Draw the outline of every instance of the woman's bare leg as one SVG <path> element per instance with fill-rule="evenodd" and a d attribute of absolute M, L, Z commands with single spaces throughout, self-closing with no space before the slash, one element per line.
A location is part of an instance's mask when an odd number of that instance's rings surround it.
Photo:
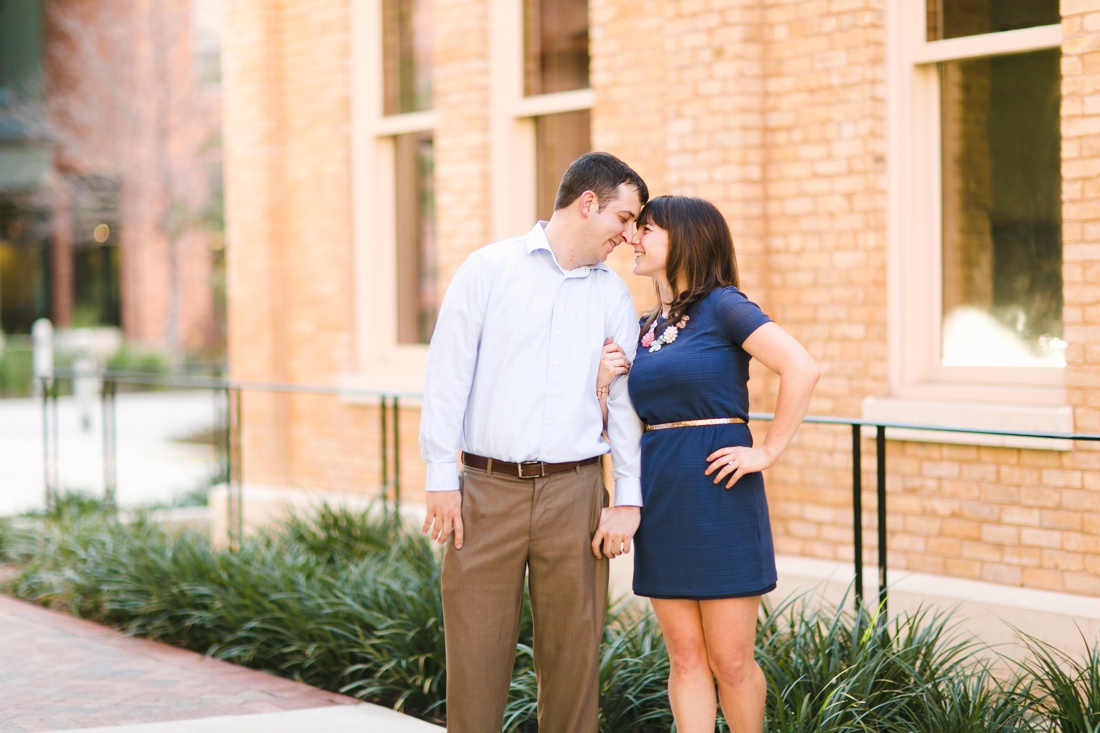
<path fill-rule="evenodd" d="M 686 600 L 651 599 L 669 654 L 671 666 L 668 688 L 671 707 L 678 733 L 714 733 L 717 713 L 717 701 L 713 674 L 708 656 L 699 601 Z"/>
<path fill-rule="evenodd" d="M 718 693 L 724 715 L 732 733 L 762 733 L 766 697 L 766 680 L 754 657 L 755 637 L 760 600 L 759 596 L 750 597 L 701 601 L 699 607 L 710 666 L 718 685 Z"/>

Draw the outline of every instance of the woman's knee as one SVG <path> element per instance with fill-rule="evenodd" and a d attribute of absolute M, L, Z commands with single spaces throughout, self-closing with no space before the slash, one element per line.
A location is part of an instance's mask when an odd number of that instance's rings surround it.
<path fill-rule="evenodd" d="M 717 680 L 723 685 L 738 686 L 746 682 L 754 681 L 762 677 L 762 673 L 751 651 L 747 654 L 741 653 L 712 653 L 708 656 L 709 668 Z"/>
<path fill-rule="evenodd" d="M 709 674 L 710 668 L 708 656 L 705 644 L 702 639 L 684 638 L 686 639 L 666 640 L 672 672 L 681 674 L 705 671 Z"/>

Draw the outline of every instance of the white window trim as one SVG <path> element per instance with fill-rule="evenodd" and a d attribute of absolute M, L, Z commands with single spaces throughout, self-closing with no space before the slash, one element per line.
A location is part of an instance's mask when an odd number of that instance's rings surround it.
<path fill-rule="evenodd" d="M 536 218 L 536 158 L 535 117 L 592 109 L 595 97 L 592 88 L 531 96 L 524 96 L 523 4 L 521 0 L 491 0 L 490 13 L 491 22 L 490 63 L 492 69 L 491 90 L 491 235 L 494 240 L 520 235 L 530 229 Z"/>
<path fill-rule="evenodd" d="M 925 40 L 925 3 L 912 0 L 887 0 L 887 200 L 889 397 L 864 400 L 864 418 L 915 423 L 930 415 L 939 415 L 938 425 L 1072 432 L 1072 412 L 1065 407 L 1064 370 L 1047 368 L 1021 369 L 1005 368 L 969 369 L 943 367 L 938 364 L 940 323 L 926 314 L 940 312 L 942 296 L 941 195 L 939 95 L 936 63 L 946 60 L 992 56 L 1061 46 L 1062 26 L 1056 25 L 939 41 Z M 944 439 L 942 434 L 928 433 L 926 439 L 936 442 L 976 442 L 962 435 L 958 441 Z M 1014 420 L 1013 411 L 992 409 L 994 405 L 1031 407 Z"/>
<path fill-rule="evenodd" d="M 351 4 L 352 22 L 352 173 L 354 270 L 354 368 L 342 381 L 348 388 L 406 393 L 421 393 L 427 353 L 427 345 L 399 343 L 397 334 L 396 219 L 394 195 L 395 155 L 394 136 L 435 130 L 438 115 L 432 111 L 387 116 L 383 114 L 382 93 L 382 0 L 360 0 Z"/>

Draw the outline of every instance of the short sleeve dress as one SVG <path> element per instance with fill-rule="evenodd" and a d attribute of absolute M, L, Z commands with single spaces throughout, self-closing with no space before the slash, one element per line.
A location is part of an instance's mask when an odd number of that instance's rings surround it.
<path fill-rule="evenodd" d="M 748 425 L 748 384 L 750 355 L 741 347 L 746 338 L 770 319 L 738 289 L 730 287 L 712 291 L 688 311 L 689 320 L 676 339 L 654 352 L 640 346 L 628 380 L 629 393 L 641 420 L 648 425 L 716 418 L 741 418 L 747 423 L 681 427 L 646 431 L 642 439 L 641 477 L 643 500 L 641 523 L 635 537 L 634 593 L 646 597 L 701 600 L 761 595 L 774 589 L 777 578 L 770 522 L 762 474 L 746 475 L 729 490 L 704 474 L 708 455 L 720 447 L 753 444 Z M 654 333 L 660 337 L 668 323 L 660 320 Z"/>

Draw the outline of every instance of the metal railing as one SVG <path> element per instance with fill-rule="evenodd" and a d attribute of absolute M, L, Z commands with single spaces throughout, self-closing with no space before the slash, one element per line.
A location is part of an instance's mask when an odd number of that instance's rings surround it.
<path fill-rule="evenodd" d="M 847 418 L 807 416 L 803 422 L 809 424 L 850 426 L 852 439 L 852 500 L 854 563 L 854 591 L 856 603 L 863 604 L 863 533 L 862 520 L 863 486 L 862 463 L 862 429 L 873 428 L 875 432 L 876 474 L 878 605 L 885 619 L 888 609 L 886 487 L 887 468 L 886 453 L 886 429 L 894 429 L 1016 438 L 1100 442 L 1100 434 L 1039 432 L 966 428 L 938 425 L 916 424 Z M 763 413 L 750 413 L 750 419 L 770 421 L 774 415 Z"/>
<path fill-rule="evenodd" d="M 98 382 L 102 432 L 104 504 L 112 508 L 116 505 L 117 479 L 117 395 L 119 386 L 190 390 L 207 390 L 220 395 L 220 440 L 217 445 L 220 478 L 227 488 L 227 516 L 228 540 L 231 547 L 238 547 L 243 535 L 243 464 L 242 460 L 243 394 L 247 392 L 259 393 L 304 394 L 377 400 L 380 408 L 380 427 L 381 499 L 399 505 L 401 501 L 400 438 L 400 399 L 415 395 L 292 383 L 237 381 L 211 376 L 170 376 L 102 371 L 90 373 L 56 368 L 51 376 L 39 378 L 43 423 L 44 491 L 47 511 L 56 507 L 61 490 L 59 475 L 60 448 L 57 407 L 61 382 L 68 380 L 93 379 Z"/>
<path fill-rule="evenodd" d="M 46 502 L 48 508 L 56 502 L 59 490 L 58 479 L 57 399 L 59 380 L 93 377 L 100 383 L 105 502 L 113 505 L 117 486 L 117 447 L 115 431 L 116 398 L 119 385 L 212 390 L 221 394 L 224 430 L 219 451 L 222 478 L 228 490 L 227 515 L 230 546 L 237 546 L 243 535 L 242 392 L 322 395 L 376 399 L 380 408 L 381 498 L 401 503 L 400 400 L 421 395 L 289 383 L 236 381 L 218 377 L 168 377 L 102 371 L 91 375 L 70 370 L 54 370 L 53 377 L 41 379 Z M 863 603 L 863 429 L 873 429 L 875 443 L 877 540 L 878 604 L 884 617 L 887 610 L 887 468 L 886 451 L 887 429 L 1048 440 L 1100 442 L 1100 434 L 1068 433 L 982 429 L 832 417 L 807 416 L 803 421 L 808 424 L 847 426 L 851 431 L 851 445 L 854 590 L 856 603 Z M 751 420 L 771 421 L 773 414 L 750 413 Z"/>

